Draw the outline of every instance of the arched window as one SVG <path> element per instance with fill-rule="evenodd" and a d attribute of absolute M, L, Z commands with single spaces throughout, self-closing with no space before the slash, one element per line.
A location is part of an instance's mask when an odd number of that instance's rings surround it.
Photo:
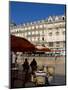
<path fill-rule="evenodd" d="M 62 34 L 65 35 L 65 31 L 63 31 Z"/>
<path fill-rule="evenodd" d="M 49 42 L 49 47 L 53 47 L 53 42 Z"/>
<path fill-rule="evenodd" d="M 43 42 L 44 41 L 44 37 L 42 37 Z"/>
<path fill-rule="evenodd" d="M 65 20 L 64 16 L 63 18 L 62 16 L 62 20 Z"/>
<path fill-rule="evenodd" d="M 50 31 L 49 36 L 52 36 L 52 32 L 51 33 Z"/>
<path fill-rule="evenodd" d="M 32 30 L 33 29 L 36 27 L 32 26 Z"/>
<path fill-rule="evenodd" d="M 56 35 L 59 35 L 59 32 L 57 30 Z"/>
<path fill-rule="evenodd" d="M 36 29 L 38 29 L 38 25 L 36 25 Z"/>
<path fill-rule="evenodd" d="M 40 25 L 39 28 L 43 28 L 43 25 Z"/>

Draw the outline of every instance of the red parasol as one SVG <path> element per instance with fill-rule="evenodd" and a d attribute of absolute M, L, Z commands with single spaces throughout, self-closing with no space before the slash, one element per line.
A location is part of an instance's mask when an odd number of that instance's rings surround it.
<path fill-rule="evenodd" d="M 41 46 L 37 47 L 24 38 L 19 37 L 11 35 L 11 51 L 19 52 L 17 51 L 22 52 L 28 52 L 39 51 L 50 52 L 51 50 L 47 47 L 45 47 Z"/>
<path fill-rule="evenodd" d="M 35 46 L 27 40 L 23 38 L 11 35 L 11 51 L 13 51 L 18 52 L 16 51 L 23 52 L 30 52 L 35 51 Z"/>

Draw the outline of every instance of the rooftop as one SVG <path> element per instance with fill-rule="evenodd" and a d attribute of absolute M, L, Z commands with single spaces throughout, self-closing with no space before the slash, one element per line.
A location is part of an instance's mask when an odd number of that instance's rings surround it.
<path fill-rule="evenodd" d="M 65 16 L 63 15 L 59 16 L 49 16 L 49 17 L 45 19 L 32 22 L 29 22 L 17 25 L 15 23 L 11 23 L 10 25 L 10 29 L 12 29 L 22 27 L 35 25 L 40 24 L 45 24 L 57 22 L 61 21 L 65 21 Z"/>

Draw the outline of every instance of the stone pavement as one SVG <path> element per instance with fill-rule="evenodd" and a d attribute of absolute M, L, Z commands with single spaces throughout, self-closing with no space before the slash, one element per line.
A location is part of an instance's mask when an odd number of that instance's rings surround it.
<path fill-rule="evenodd" d="M 13 88 L 18 88 L 31 87 L 35 87 L 36 86 L 35 83 L 31 82 L 31 75 L 30 74 L 26 77 L 29 79 L 25 82 L 25 86 L 24 83 L 24 73 L 20 72 L 19 71 L 17 79 L 14 80 L 14 83 Z M 66 84 L 65 77 L 64 75 L 55 75 L 52 81 L 51 81 L 49 86 L 54 86 L 61 85 L 65 85 Z M 45 84 L 44 86 L 46 86 Z M 42 86 L 43 86 L 43 85 L 42 84 Z"/>

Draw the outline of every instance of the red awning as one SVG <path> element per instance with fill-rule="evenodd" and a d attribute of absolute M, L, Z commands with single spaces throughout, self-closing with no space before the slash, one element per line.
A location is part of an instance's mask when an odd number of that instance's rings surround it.
<path fill-rule="evenodd" d="M 20 52 L 30 52 L 37 51 L 50 52 L 51 50 L 50 49 L 46 47 L 42 47 L 42 46 L 39 48 L 34 45 L 24 38 L 19 37 L 11 35 L 11 51 Z"/>
<path fill-rule="evenodd" d="M 36 50 L 35 46 L 27 40 L 23 38 L 11 35 L 11 51 L 15 51 L 18 52 L 16 51 L 23 52 L 31 52 Z"/>

